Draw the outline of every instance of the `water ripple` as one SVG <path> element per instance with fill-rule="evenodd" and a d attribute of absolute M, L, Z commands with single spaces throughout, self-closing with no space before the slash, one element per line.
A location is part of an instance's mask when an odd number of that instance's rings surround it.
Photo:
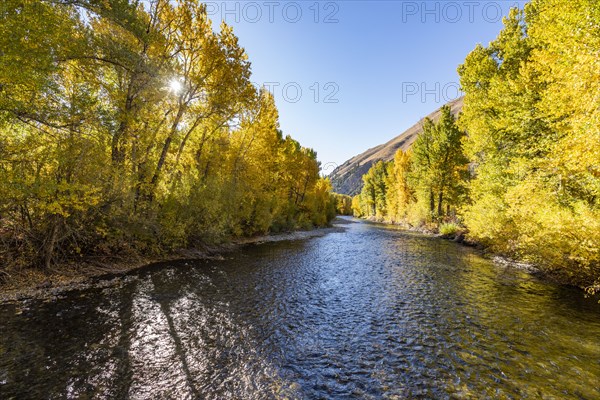
<path fill-rule="evenodd" d="M 356 222 L 345 231 L 309 240 L 250 246 L 222 261 L 194 261 L 157 265 L 116 287 L 75 292 L 56 302 L 0 306 L 0 398 L 68 398 L 289 399 L 520 398 L 600 398 L 600 308 L 594 299 L 584 299 L 580 292 L 538 281 L 530 275 L 491 264 L 472 250 L 451 243 L 385 227 Z"/>

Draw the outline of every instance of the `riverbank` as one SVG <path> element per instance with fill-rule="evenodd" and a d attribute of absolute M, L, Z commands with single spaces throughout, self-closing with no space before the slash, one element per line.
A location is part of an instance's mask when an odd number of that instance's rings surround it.
<path fill-rule="evenodd" d="M 397 226 L 408 231 L 415 232 L 434 237 L 450 241 L 479 250 L 483 256 L 489 259 L 496 265 L 500 267 L 511 268 L 523 271 L 536 277 L 553 283 L 577 288 L 584 291 L 588 295 L 593 296 L 600 291 L 600 287 L 588 286 L 588 287 L 565 282 L 563 278 L 559 273 L 545 270 L 541 267 L 537 265 L 512 258 L 505 254 L 501 254 L 494 252 L 482 244 L 469 238 L 465 229 L 460 229 L 452 233 L 440 233 L 439 230 L 429 226 L 414 227 L 407 224 L 401 224 L 374 218 L 375 217 L 359 218 L 359 219 L 373 223 L 388 225 Z"/>
<path fill-rule="evenodd" d="M 459 229 L 450 234 L 446 234 L 440 233 L 438 227 L 435 228 L 431 225 L 412 226 L 412 225 L 405 223 L 398 223 L 372 217 L 363 218 L 354 217 L 362 220 L 374 223 L 380 223 L 380 224 L 397 226 L 409 231 L 416 232 L 449 240 L 466 245 L 466 246 L 479 248 L 483 250 L 484 248 L 482 245 L 474 241 L 470 240 L 465 236 L 466 230 L 462 229 Z"/>
<path fill-rule="evenodd" d="M 107 287 L 115 285 L 122 281 L 127 274 L 144 269 L 158 263 L 186 260 L 223 260 L 225 255 L 246 246 L 272 242 L 300 240 L 316 237 L 323 236 L 329 233 L 342 231 L 347 221 L 337 218 L 330 227 L 244 238 L 239 238 L 223 244 L 190 249 L 180 249 L 164 257 L 144 257 L 140 255 L 123 257 L 116 256 L 109 258 L 91 260 L 86 258 L 82 262 L 57 265 L 46 271 L 35 269 L 26 269 L 10 275 L 0 286 L 0 303 L 38 299 L 48 301 L 56 300 L 64 293 L 74 290 L 83 290 L 95 287 Z"/>

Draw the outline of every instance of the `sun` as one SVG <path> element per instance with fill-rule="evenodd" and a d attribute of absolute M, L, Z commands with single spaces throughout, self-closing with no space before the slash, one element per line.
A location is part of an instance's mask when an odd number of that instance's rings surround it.
<path fill-rule="evenodd" d="M 178 79 L 177 78 L 173 78 L 169 83 L 169 87 L 172 92 L 177 94 L 178 93 L 182 90 L 183 86 L 182 82 Z"/>

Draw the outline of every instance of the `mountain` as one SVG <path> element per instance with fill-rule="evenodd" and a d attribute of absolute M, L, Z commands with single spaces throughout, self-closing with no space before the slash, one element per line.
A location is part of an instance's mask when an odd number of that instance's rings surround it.
<path fill-rule="evenodd" d="M 407 150 L 422 131 L 422 125 L 424 117 L 414 125 L 398 136 L 385 143 L 372 148 L 348 160 L 333 170 L 329 176 L 333 187 L 334 192 L 353 196 L 360 193 L 362 186 L 362 177 L 370 168 L 375 163 L 380 160 L 388 161 L 392 160 L 398 149 Z M 453 113 L 456 117 L 463 107 L 463 96 L 448 103 Z M 426 117 L 431 119 L 435 122 L 439 119 L 440 113 L 440 109 L 438 109 Z"/>

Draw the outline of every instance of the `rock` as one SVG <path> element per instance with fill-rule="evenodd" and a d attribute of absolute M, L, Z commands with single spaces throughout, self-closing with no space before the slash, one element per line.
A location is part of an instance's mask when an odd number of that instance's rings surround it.
<path fill-rule="evenodd" d="M 464 232 L 458 232 L 453 239 L 453 241 L 459 243 L 463 243 L 465 240 L 465 236 Z"/>
<path fill-rule="evenodd" d="M 52 283 L 48 280 L 42 283 L 37 286 L 38 289 L 46 289 L 51 287 L 52 285 Z"/>

